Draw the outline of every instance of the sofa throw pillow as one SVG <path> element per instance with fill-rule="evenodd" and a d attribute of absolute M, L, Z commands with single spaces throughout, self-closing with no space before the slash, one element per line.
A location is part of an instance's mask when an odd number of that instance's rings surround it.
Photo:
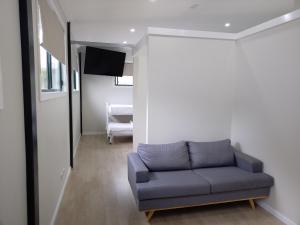
<path fill-rule="evenodd" d="M 190 169 L 190 165 L 188 151 L 186 142 L 181 141 L 176 143 L 166 144 L 139 144 L 137 152 L 142 160 L 150 171 L 160 171 L 177 170 L 181 170 Z"/>
<path fill-rule="evenodd" d="M 231 141 L 228 139 L 225 140 L 213 142 L 188 142 L 189 151 L 191 162 L 191 166 L 193 169 L 196 168 L 215 167 L 226 166 L 233 166 L 234 164 L 234 153 L 232 149 L 231 148 Z"/>

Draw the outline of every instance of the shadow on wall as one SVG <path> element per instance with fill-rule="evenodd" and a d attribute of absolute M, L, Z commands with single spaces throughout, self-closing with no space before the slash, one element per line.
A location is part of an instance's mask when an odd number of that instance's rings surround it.
<path fill-rule="evenodd" d="M 298 191 L 299 184 L 296 178 L 298 167 L 294 160 L 297 156 L 298 139 L 295 134 L 299 134 L 299 123 L 292 118 L 297 118 L 296 113 L 299 109 L 299 102 L 295 94 L 299 93 L 296 84 L 299 80 L 296 75 L 294 70 L 296 65 L 293 60 L 286 58 L 286 54 L 295 55 L 295 51 L 289 48 L 288 43 L 280 44 L 284 37 L 286 38 L 287 33 L 282 31 L 283 27 L 279 27 L 275 35 L 269 35 L 268 38 L 258 41 L 257 35 L 238 42 L 237 47 L 237 58 L 236 97 L 234 107 L 232 120 L 231 139 L 240 150 L 256 157 L 264 162 L 264 167 L 266 172 L 275 177 L 276 184 L 272 190 L 270 198 L 262 203 L 269 205 L 276 210 L 291 218 L 293 214 L 297 215 L 295 208 L 290 206 L 296 206 L 299 202 L 295 196 Z M 286 26 L 293 26 L 292 22 Z M 290 195 L 287 193 L 294 193 L 294 196 Z M 272 41 L 268 40 L 272 37 Z M 274 46 L 278 41 L 278 45 Z"/>

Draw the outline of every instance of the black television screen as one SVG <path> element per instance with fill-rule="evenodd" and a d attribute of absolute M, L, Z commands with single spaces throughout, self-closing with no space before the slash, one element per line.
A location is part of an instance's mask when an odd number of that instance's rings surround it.
<path fill-rule="evenodd" d="M 85 60 L 84 73 L 87 74 L 101 75 L 114 76 L 122 76 L 123 74 L 126 53 L 107 50 L 91 47 L 86 47 L 86 53 Z"/>

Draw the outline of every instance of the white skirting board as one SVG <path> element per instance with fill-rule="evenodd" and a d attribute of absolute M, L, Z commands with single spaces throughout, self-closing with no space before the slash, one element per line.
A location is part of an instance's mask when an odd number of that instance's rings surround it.
<path fill-rule="evenodd" d="M 261 207 L 267 211 L 282 222 L 287 225 L 298 225 L 297 223 L 291 220 L 281 213 L 273 208 L 269 205 L 264 202 L 265 201 L 258 201 L 257 204 Z"/>
<path fill-rule="evenodd" d="M 62 200 L 64 195 L 66 185 L 67 185 L 71 171 L 71 169 L 69 166 L 67 173 L 66 178 L 62 187 L 57 203 L 52 217 L 50 225 L 54 225 L 61 203 Z M 74 149 L 75 149 L 73 156 L 73 158 L 75 158 L 78 148 L 80 142 L 81 136 L 78 139 L 78 140 Z"/>
<path fill-rule="evenodd" d="M 59 196 L 54 212 L 51 220 L 50 225 L 54 225 L 55 223 L 56 218 L 62 201 L 64 194 L 66 186 L 68 182 L 71 171 L 71 169 L 69 166 L 67 173 L 66 178 L 63 185 L 60 193 Z"/>
<path fill-rule="evenodd" d="M 61 200 L 62 201 L 65 190 L 65 188 L 68 182 L 69 177 L 71 172 L 71 169 L 70 166 L 67 172 L 67 175 L 62 188 L 56 205 L 51 221 L 50 225 L 54 225 L 55 223 L 55 222 L 57 215 L 58 212 L 61 204 Z M 73 156 L 74 159 L 75 157 L 77 152 L 81 137 L 81 134 L 77 141 L 76 145 L 74 149 L 75 149 Z"/>

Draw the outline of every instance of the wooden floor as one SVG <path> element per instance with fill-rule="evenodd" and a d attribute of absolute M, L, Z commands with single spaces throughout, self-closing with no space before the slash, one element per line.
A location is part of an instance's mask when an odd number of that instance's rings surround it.
<path fill-rule="evenodd" d="M 108 145 L 104 136 L 82 136 L 75 162 L 75 166 L 70 176 L 56 222 L 56 225 L 141 225 L 148 224 L 144 213 L 137 210 L 127 179 L 127 170 L 126 159 L 127 153 L 132 152 L 132 143 L 127 139 L 118 140 L 112 145 Z M 260 207 L 252 211 L 247 202 L 241 203 L 234 203 L 185 209 L 155 212 L 153 219 L 149 223 L 155 225 L 161 224 L 168 225 L 254 225 L 284 225 Z"/>

